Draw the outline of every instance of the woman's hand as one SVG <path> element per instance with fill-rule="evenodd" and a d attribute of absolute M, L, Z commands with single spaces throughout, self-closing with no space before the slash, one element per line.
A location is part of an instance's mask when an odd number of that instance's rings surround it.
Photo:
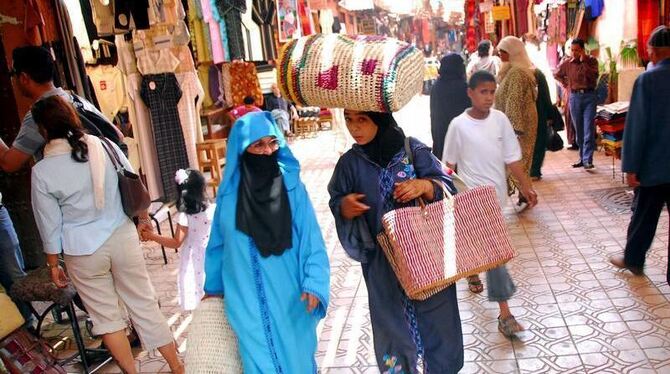
<path fill-rule="evenodd" d="M 69 281 L 69 280 L 64 270 L 60 265 L 53 267 L 50 268 L 50 273 L 52 282 L 59 288 L 64 288 L 68 285 Z"/>
<path fill-rule="evenodd" d="M 301 301 L 303 302 L 307 301 L 307 312 L 312 313 L 314 309 L 318 306 L 320 302 L 318 298 L 310 293 L 304 292 L 301 296 Z"/>
<path fill-rule="evenodd" d="M 360 201 L 366 197 L 364 194 L 352 193 L 347 195 L 342 199 L 340 209 L 341 207 L 341 214 L 343 218 L 350 220 L 359 216 L 366 212 L 371 208 Z"/>
<path fill-rule="evenodd" d="M 419 197 L 423 197 L 429 200 L 432 200 L 434 191 L 432 182 L 428 180 L 418 179 L 411 179 L 404 182 L 396 183 L 393 195 L 394 199 L 401 203 L 407 203 Z"/>

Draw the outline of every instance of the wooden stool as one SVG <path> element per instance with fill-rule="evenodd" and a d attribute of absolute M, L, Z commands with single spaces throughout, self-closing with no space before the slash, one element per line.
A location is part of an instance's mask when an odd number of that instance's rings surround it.
<path fill-rule="evenodd" d="M 307 136 L 315 136 L 319 128 L 319 117 L 300 117 L 294 120 L 294 132 L 296 136 L 306 137 Z"/>
<path fill-rule="evenodd" d="M 225 164 L 225 159 L 227 140 L 223 139 L 210 139 L 196 144 L 196 148 L 198 157 L 198 162 L 199 168 L 202 173 L 209 171 L 212 178 L 208 181 L 207 185 L 213 188 L 213 197 L 216 197 L 216 190 L 222 179 L 222 169 Z"/>
<path fill-rule="evenodd" d="M 200 115 L 202 124 L 207 127 L 207 131 L 204 137 L 206 139 L 211 139 L 216 137 L 213 127 L 213 124 L 223 124 L 225 111 L 222 107 L 211 107 L 209 108 L 202 108 Z"/>

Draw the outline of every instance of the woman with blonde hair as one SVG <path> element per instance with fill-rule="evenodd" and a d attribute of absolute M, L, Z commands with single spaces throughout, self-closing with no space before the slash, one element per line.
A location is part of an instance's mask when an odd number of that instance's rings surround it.
<path fill-rule="evenodd" d="M 536 102 L 538 94 L 537 83 L 535 68 L 529 58 L 522 40 L 513 36 L 507 36 L 501 40 L 497 47 L 502 63 L 498 76 L 499 85 L 495 97 L 495 107 L 504 113 L 509 119 L 519 140 L 522 151 L 522 162 L 525 172 L 529 173 L 531 168 L 538 129 L 538 113 L 536 107 Z M 513 178 L 508 178 L 510 196 L 516 191 L 518 184 Z M 519 205 L 526 203 L 525 199 L 520 194 Z"/>

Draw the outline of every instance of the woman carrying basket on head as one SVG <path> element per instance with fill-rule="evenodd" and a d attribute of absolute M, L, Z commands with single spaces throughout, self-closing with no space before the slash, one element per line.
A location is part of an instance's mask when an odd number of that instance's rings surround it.
<path fill-rule="evenodd" d="M 408 298 L 376 238 L 382 229 L 381 219 L 383 214 L 397 208 L 414 204 L 414 200 L 421 197 L 427 202 L 443 199 L 443 188 L 456 193 L 450 178 L 444 174 L 440 162 L 433 156 L 429 147 L 414 139 L 409 139 L 410 157 L 405 150 L 406 138 L 391 114 L 421 90 L 422 82 L 422 60 L 420 52 L 406 44 L 382 37 L 357 36 L 351 37 L 320 35 L 289 43 L 282 52 L 281 86 L 285 96 L 305 105 L 345 108 L 346 127 L 357 143 L 339 159 L 328 188 L 331 197 L 330 206 L 335 219 L 338 235 L 344 249 L 351 258 L 361 263 L 364 278 L 367 286 L 376 360 L 380 372 L 405 373 L 425 372 L 446 374 L 459 372 L 463 364 L 463 342 L 455 286 L 451 286 L 424 301 L 415 301 Z M 374 55 L 376 51 L 395 52 L 394 62 L 390 64 L 381 56 Z M 300 76 L 298 90 L 292 83 L 298 70 L 303 69 L 305 76 Z M 397 79 L 396 84 L 388 84 L 390 77 L 409 76 L 409 80 Z M 379 87 L 388 100 L 381 104 L 374 99 L 380 97 Z M 366 53 L 353 53 L 359 46 Z M 338 63 L 329 69 L 328 61 Z M 315 66 L 322 71 L 312 75 Z M 300 61 L 300 66 L 291 66 L 294 61 Z M 347 45 L 355 46 L 347 52 Z"/>

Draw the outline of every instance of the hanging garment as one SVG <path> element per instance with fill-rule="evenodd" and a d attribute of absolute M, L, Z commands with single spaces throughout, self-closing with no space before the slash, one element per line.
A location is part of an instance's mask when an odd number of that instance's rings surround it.
<path fill-rule="evenodd" d="M 98 39 L 97 29 L 93 17 L 93 9 L 91 5 L 91 1 L 87 0 L 79 0 L 80 7 L 85 27 L 88 37 L 89 41 Z"/>
<path fill-rule="evenodd" d="M 67 7 L 63 0 L 57 0 L 55 3 L 56 12 L 60 33 L 62 36 L 64 50 L 69 72 L 69 78 L 71 83 L 70 88 L 78 95 L 84 97 L 86 96 L 86 92 L 84 88 L 84 83 L 85 71 L 80 71 L 78 68 L 84 64 L 79 64 L 78 58 L 82 54 L 75 45 L 75 41 L 72 28 L 72 24 Z"/>
<path fill-rule="evenodd" d="M 272 26 L 276 9 L 276 5 L 274 0 L 253 0 L 252 16 L 254 20 L 260 27 L 263 46 L 264 59 L 268 61 L 277 59 L 277 50 L 274 35 L 274 31 Z"/>
<path fill-rule="evenodd" d="M 159 170 L 164 193 L 163 201 L 172 201 L 176 199 L 178 194 L 174 180 L 174 174 L 177 170 L 188 168 L 189 162 L 182 128 L 178 111 L 178 104 L 182 96 L 182 92 L 178 84 L 175 74 L 171 73 L 157 74 L 145 75 L 142 80 L 140 95 L 150 111 L 151 121 L 158 160 Z"/>
<path fill-rule="evenodd" d="M 199 64 L 197 68 L 198 77 L 204 92 L 203 101 L 202 103 L 203 107 L 207 108 L 213 105 L 213 101 L 209 89 L 209 70 L 212 63 L 206 62 Z"/>
<path fill-rule="evenodd" d="M 98 36 L 109 35 L 114 34 L 114 23 L 113 4 L 108 1 L 98 0 L 90 0 L 92 8 L 93 14 L 93 20 L 95 24 Z"/>
<path fill-rule="evenodd" d="M 227 38 L 228 53 L 229 60 L 244 59 L 246 58 L 244 39 L 242 33 L 242 27 L 241 12 L 246 12 L 246 0 L 213 0 L 213 6 L 216 8 L 219 19 L 225 23 L 225 27 Z"/>
<path fill-rule="evenodd" d="M 202 0 L 204 21 L 209 23 L 213 54 L 213 60 L 216 64 L 230 59 L 230 52 L 228 46 L 228 39 L 226 27 L 224 19 L 219 13 L 218 9 L 215 5 L 213 0 Z"/>
<path fill-rule="evenodd" d="M 257 73 L 256 67 L 253 63 L 243 62 L 229 63 L 231 77 L 230 81 L 235 83 L 232 86 L 232 98 L 233 106 L 243 105 L 243 97 L 250 96 L 254 97 L 256 106 L 262 106 L 263 102 L 263 97 Z"/>
<path fill-rule="evenodd" d="M 591 19 L 595 19 L 599 17 L 602 13 L 604 6 L 604 0 L 585 0 L 585 7 L 589 8 L 590 6 L 591 12 Z"/>
<path fill-rule="evenodd" d="M 114 0 L 115 28 L 119 30 L 130 30 L 131 22 L 131 15 L 136 29 L 149 29 L 150 26 L 148 12 L 149 4 L 148 0 Z"/>
<path fill-rule="evenodd" d="M 654 0 L 638 0 L 638 31 L 637 35 L 638 55 L 644 61 L 648 60 L 647 42 L 653 29 L 659 26 L 660 12 L 658 1 Z"/>
<path fill-rule="evenodd" d="M 198 169 L 198 165 L 196 148 L 196 144 L 198 140 L 198 134 L 197 130 L 198 124 L 196 119 L 199 117 L 199 110 L 202 104 L 204 93 L 200 84 L 196 72 L 191 72 L 176 74 L 177 81 L 182 92 L 182 96 L 179 102 L 178 107 L 179 116 L 182 129 L 184 136 L 184 140 L 190 168 Z"/>
<path fill-rule="evenodd" d="M 246 0 L 247 4 L 247 11 L 241 14 L 241 20 L 243 27 L 244 46 L 246 47 L 247 60 L 252 61 L 264 61 L 263 44 L 260 26 L 254 21 L 253 12 L 252 0 Z"/>
<path fill-rule="evenodd" d="M 333 33 L 333 26 L 334 22 L 333 11 L 330 9 L 324 9 L 319 12 L 319 21 L 321 29 L 321 32 L 325 34 L 329 34 Z"/>
<path fill-rule="evenodd" d="M 169 48 L 162 48 L 158 50 L 152 50 L 144 48 L 142 51 L 135 48 L 135 52 L 137 59 L 137 70 L 144 75 L 151 74 L 174 73 L 181 62 L 172 52 Z"/>
<path fill-rule="evenodd" d="M 119 110 L 126 104 L 126 96 L 123 75 L 120 69 L 114 66 L 104 65 L 100 65 L 87 68 L 87 72 L 92 82 L 99 105 L 100 111 L 112 122 Z"/>
<path fill-rule="evenodd" d="M 298 3 L 298 11 L 299 21 L 301 28 L 302 33 L 301 36 L 306 36 L 311 35 L 315 33 L 314 25 L 311 16 L 311 11 L 305 0 L 299 0 Z"/>
<path fill-rule="evenodd" d="M 115 37 L 115 44 L 117 49 L 118 61 L 117 67 L 126 75 L 129 75 L 137 72 L 137 67 L 135 53 L 131 41 L 126 40 L 126 36 L 118 33 Z"/>
<path fill-rule="evenodd" d="M 196 61 L 199 62 L 209 61 L 209 54 L 208 49 L 209 47 L 205 39 L 204 32 L 204 23 L 201 16 L 198 16 L 197 11 L 197 7 L 199 7 L 200 2 L 196 0 L 189 0 L 189 4 L 188 17 L 189 27 L 191 31 L 190 36 L 191 46 L 194 51 Z"/>
<path fill-rule="evenodd" d="M 232 87 L 232 78 L 230 72 L 230 66 L 232 65 L 228 63 L 221 66 L 220 80 L 220 84 L 224 106 L 229 108 L 234 106 L 233 100 Z"/>
<path fill-rule="evenodd" d="M 140 161 L 142 168 L 142 172 L 146 178 L 146 186 L 152 200 L 157 200 L 164 195 L 160 177 L 156 147 L 150 119 L 149 110 L 140 96 L 142 77 L 139 73 L 136 73 L 126 76 L 127 90 L 130 104 L 129 109 L 130 120 L 133 125 L 133 133 L 139 145 L 140 157 Z"/>
<path fill-rule="evenodd" d="M 516 23 L 517 31 L 516 35 L 522 36 L 529 32 L 528 23 L 528 12 L 527 14 L 529 0 L 515 0 L 514 5 L 515 14 L 516 18 Z"/>
<path fill-rule="evenodd" d="M 171 52 L 180 62 L 178 66 L 176 67 L 175 72 L 178 73 L 192 72 L 195 70 L 195 66 L 192 53 L 188 46 L 180 46 L 175 48 L 171 48 Z"/>
<path fill-rule="evenodd" d="M 223 100 L 223 92 L 221 86 L 221 72 L 217 65 L 210 65 L 208 73 L 208 82 L 209 92 L 210 96 L 216 105 L 220 104 Z"/>

